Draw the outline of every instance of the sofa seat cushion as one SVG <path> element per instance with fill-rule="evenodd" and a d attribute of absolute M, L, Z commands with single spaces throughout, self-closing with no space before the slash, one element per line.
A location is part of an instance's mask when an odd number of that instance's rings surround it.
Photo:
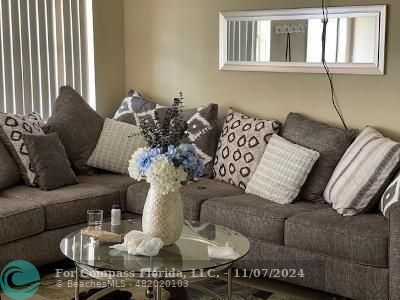
<path fill-rule="evenodd" d="M 238 187 L 215 180 L 204 178 L 200 178 L 199 180 L 181 188 L 181 195 L 183 204 L 184 216 L 185 220 L 191 220 L 198 221 L 200 217 L 200 212 L 201 204 L 206 200 L 215 197 L 222 197 L 235 195 L 244 193 L 244 191 Z M 142 214 L 149 186 L 146 182 L 140 182 L 129 187 L 127 194 L 127 210 L 133 213 Z"/>
<path fill-rule="evenodd" d="M 111 188 L 103 185 L 82 183 L 80 184 L 64 187 L 50 192 L 46 192 L 36 188 L 32 188 L 25 186 L 18 186 L 4 191 L 1 195 L 7 198 L 13 198 L 8 201 L 14 201 L 22 199 L 26 199 L 40 204 L 44 208 L 46 230 L 87 222 L 87 209 L 103 209 L 105 217 L 109 216 L 113 204 L 119 204 L 119 193 Z"/>
<path fill-rule="evenodd" d="M 288 205 L 283 205 L 267 200 L 255 195 L 247 194 L 243 194 L 230 197 L 210 199 L 202 204 L 200 221 L 226 226 L 248 237 L 276 244 L 284 244 L 284 225 L 287 218 L 296 214 L 312 211 L 327 206 L 324 204 L 315 204 L 308 202 L 298 202 Z"/>
<path fill-rule="evenodd" d="M 0 197 L 0 244 L 2 244 L 37 234 L 45 230 L 45 221 L 43 208 L 38 203 L 24 199 L 11 199 Z"/>
<path fill-rule="evenodd" d="M 380 267 L 388 267 L 388 240 L 389 228 L 388 221 L 380 214 L 366 214 L 350 217 L 343 217 L 331 208 L 315 211 L 297 215 L 289 218 L 286 222 L 285 227 L 285 246 L 311 251 L 356 263 Z"/>
<path fill-rule="evenodd" d="M 78 181 L 81 183 L 92 184 L 96 184 L 111 188 L 115 191 L 119 192 L 121 209 L 126 212 L 126 198 L 128 186 L 139 183 L 137 181 L 128 176 L 119 174 L 95 174 L 91 176 L 86 175 L 78 176 Z"/>

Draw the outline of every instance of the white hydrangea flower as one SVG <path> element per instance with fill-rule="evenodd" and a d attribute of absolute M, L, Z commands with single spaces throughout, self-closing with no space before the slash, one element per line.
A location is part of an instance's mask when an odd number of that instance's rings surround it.
<path fill-rule="evenodd" d="M 145 173 L 146 181 L 154 186 L 158 191 L 164 195 L 178 190 L 182 186 L 182 182 L 186 181 L 187 173 L 180 167 L 175 167 L 171 161 L 164 155 L 160 155 L 152 164 L 149 168 Z"/>
<path fill-rule="evenodd" d="M 128 171 L 130 176 L 131 177 L 136 180 L 139 181 L 143 179 L 145 179 L 144 178 L 139 169 L 138 159 L 144 152 L 148 151 L 148 148 L 140 148 L 136 150 L 129 161 Z"/>

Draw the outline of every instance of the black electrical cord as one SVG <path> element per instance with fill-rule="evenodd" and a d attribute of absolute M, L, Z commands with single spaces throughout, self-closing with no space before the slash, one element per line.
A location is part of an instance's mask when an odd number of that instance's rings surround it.
<path fill-rule="evenodd" d="M 322 63 L 329 81 L 331 92 L 331 100 L 335 110 L 337 113 L 345 129 L 347 130 L 348 128 L 343 116 L 338 107 L 336 99 L 335 89 L 334 87 L 332 74 L 330 72 L 326 59 L 326 45 L 327 31 L 327 27 L 329 20 L 329 12 L 327 7 L 325 4 L 325 0 L 322 0 L 323 23 L 322 38 Z"/>
<path fill-rule="evenodd" d="M 290 32 L 287 33 L 286 50 L 286 62 L 290 62 L 292 61 L 291 50 L 291 36 Z"/>

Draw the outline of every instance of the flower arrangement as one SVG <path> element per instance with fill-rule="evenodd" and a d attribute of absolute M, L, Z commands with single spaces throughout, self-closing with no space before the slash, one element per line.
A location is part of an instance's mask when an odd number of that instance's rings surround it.
<path fill-rule="evenodd" d="M 129 162 L 129 173 L 131 177 L 139 181 L 144 179 L 155 187 L 157 191 L 164 195 L 176 191 L 183 185 L 188 183 L 197 177 L 202 175 L 204 168 L 204 162 L 198 155 L 194 146 L 190 144 L 180 143 L 187 135 L 187 125 L 182 116 L 182 110 L 183 96 L 181 92 L 179 99 L 175 97 L 173 105 L 168 110 L 164 119 L 160 120 L 158 113 L 155 113 L 155 123 L 143 122 L 140 123 L 141 132 L 150 147 L 141 148 L 136 151 Z"/>

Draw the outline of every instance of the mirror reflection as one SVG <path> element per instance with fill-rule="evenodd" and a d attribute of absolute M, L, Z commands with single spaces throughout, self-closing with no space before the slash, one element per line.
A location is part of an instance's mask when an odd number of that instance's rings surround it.
<path fill-rule="evenodd" d="M 288 62 L 311 63 L 320 63 L 322 59 L 322 45 L 321 40 L 323 24 L 321 19 L 315 19 L 239 21 L 227 21 L 227 61 L 258 62 Z M 326 59 L 328 63 L 347 64 L 351 63 L 368 64 L 376 62 L 379 37 L 379 18 L 374 16 L 361 16 L 356 17 L 330 18 L 327 27 L 326 50 Z"/>

